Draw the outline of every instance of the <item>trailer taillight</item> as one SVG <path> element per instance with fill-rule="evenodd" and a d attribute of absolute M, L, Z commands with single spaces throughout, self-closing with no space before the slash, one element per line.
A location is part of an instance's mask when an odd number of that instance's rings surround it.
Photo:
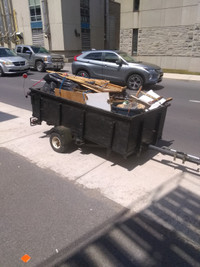
<path fill-rule="evenodd" d="M 77 57 L 78 57 L 83 53 L 79 54 L 75 56 L 74 57 L 74 61 L 77 61 Z"/>

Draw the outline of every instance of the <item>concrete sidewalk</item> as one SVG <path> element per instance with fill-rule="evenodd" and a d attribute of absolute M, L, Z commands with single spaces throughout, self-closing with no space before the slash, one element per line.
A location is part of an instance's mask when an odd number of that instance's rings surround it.
<path fill-rule="evenodd" d="M 164 77 L 163 75 L 164 78 L 173 79 L 183 80 L 192 81 L 200 81 L 200 75 L 194 75 L 184 74 L 168 73 L 164 73 Z"/>
<path fill-rule="evenodd" d="M 187 80 L 190 81 L 200 81 L 200 75 L 193 75 L 185 74 L 169 73 L 164 73 L 164 76 L 162 77 L 169 79 Z M 73 63 L 65 63 L 64 68 L 64 70 L 70 73 L 72 73 L 71 68 L 71 64 Z"/>
<path fill-rule="evenodd" d="M 104 197 L 121 206 L 123 211 L 127 211 L 123 217 L 117 215 L 114 221 L 109 220 L 100 228 L 94 229 L 88 224 L 89 233 L 80 240 L 76 241 L 76 245 L 82 244 L 82 240 L 89 245 L 86 249 L 87 262 L 97 261 L 101 265 L 110 267 L 115 266 L 133 266 L 136 261 L 135 266 L 199 266 L 200 244 L 200 232 L 199 228 L 200 222 L 199 210 L 200 202 L 200 179 L 199 166 L 188 162 L 182 163 L 180 159 L 175 161 L 169 156 L 160 154 L 150 150 L 138 157 L 130 156 L 127 160 L 113 153 L 108 158 L 104 149 L 92 147 L 85 147 L 81 149 L 76 147 L 67 153 L 63 154 L 54 152 L 49 143 L 49 138 L 46 138 L 45 132 L 52 128 L 44 123 L 34 127 L 30 127 L 29 122 L 31 111 L 26 110 L 0 102 L 1 111 L 6 117 L 1 122 L 0 149 L 7 149 L 23 157 L 30 162 L 45 170 L 54 172 L 56 177 L 60 177 L 59 181 L 55 178 L 54 182 L 69 181 L 83 192 L 88 192 L 92 198 L 96 198 L 99 193 Z M 38 255 L 46 255 L 45 246 L 39 247 L 29 239 L 30 233 L 26 231 L 35 226 L 30 225 L 30 220 L 27 216 L 28 220 L 27 227 L 24 227 L 24 243 L 28 245 L 28 252 L 33 249 L 32 258 L 37 257 L 37 261 L 41 261 Z M 74 247 L 74 242 L 71 247 L 64 250 L 64 254 L 57 253 L 58 257 L 69 255 Z M 51 250 L 60 247 L 59 252 L 63 245 L 54 241 L 50 235 L 52 246 Z M 20 189 L 17 179 L 15 184 L 11 184 L 13 190 Z M 51 208 L 44 213 L 47 219 L 51 218 Z M 46 194 L 43 199 L 48 198 L 49 188 L 45 188 Z M 32 217 L 40 207 L 35 206 Z M 20 166 L 16 165 L 16 171 L 20 172 Z M 21 205 L 16 212 L 21 212 Z M 56 266 L 52 265 L 44 264 L 41 266 Z M 42 235 L 42 242 L 46 242 Z M 57 232 L 52 232 L 56 237 Z M 61 194 L 65 193 L 63 188 Z M 27 188 L 31 186 L 27 183 Z M 29 266 L 33 266 L 32 261 Z M 52 201 L 54 210 L 55 205 Z M 89 235 L 90 239 L 86 239 Z M 78 253 L 75 257 L 79 257 Z"/>

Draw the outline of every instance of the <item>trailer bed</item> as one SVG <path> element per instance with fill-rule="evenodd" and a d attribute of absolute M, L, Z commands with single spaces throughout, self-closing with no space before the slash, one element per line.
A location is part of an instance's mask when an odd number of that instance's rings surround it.
<path fill-rule="evenodd" d="M 118 153 L 125 157 L 138 152 L 149 145 L 155 145 L 162 135 L 167 109 L 169 105 L 168 103 L 157 108 L 131 117 L 111 112 L 98 108 L 72 101 L 44 92 L 40 89 L 36 88 L 30 88 L 30 92 L 32 108 L 32 115 L 31 122 L 35 124 L 40 124 L 44 121 L 49 125 L 66 127 L 70 129 L 75 140 L 80 140 L 83 142 L 89 141 L 106 148 L 111 151 Z"/>

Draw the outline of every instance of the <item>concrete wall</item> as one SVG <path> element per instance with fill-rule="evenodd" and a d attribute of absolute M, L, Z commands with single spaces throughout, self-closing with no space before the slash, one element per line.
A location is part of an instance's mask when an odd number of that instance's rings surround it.
<path fill-rule="evenodd" d="M 20 0 L 14 0 L 13 2 L 12 0 L 13 8 L 16 12 L 16 17 L 18 29 L 19 32 L 23 32 L 24 39 L 24 43 L 27 44 L 32 44 L 32 34 L 30 24 L 30 15 L 28 1 Z M 12 44 L 13 47 L 16 47 L 14 46 L 16 45 Z"/>
<path fill-rule="evenodd" d="M 69 1 L 63 0 L 62 1 L 62 17 L 61 17 L 63 24 L 63 31 L 62 33 L 64 41 L 64 45 L 66 53 L 66 57 L 67 56 L 73 55 L 77 51 L 81 50 L 81 36 L 76 36 L 75 33 L 75 29 L 79 35 L 81 33 L 80 10 L 80 0 L 76 0 L 70 1 L 69 5 Z M 56 2 L 53 0 L 52 0 L 52 1 Z"/>
<path fill-rule="evenodd" d="M 76 0 L 70 1 L 70 6 L 68 1 L 62 0 L 62 13 L 64 44 L 67 56 L 72 56 L 82 51 L 81 42 L 81 31 L 80 4 L 80 0 Z M 103 49 L 104 45 L 104 0 L 90 0 L 90 32 L 91 48 L 99 49 Z M 78 34 L 79 35 L 75 34 L 75 29 Z"/>
<path fill-rule="evenodd" d="M 51 47 L 53 51 L 64 54 L 69 57 L 74 55 L 82 50 L 81 43 L 80 0 L 48 0 L 49 22 L 50 29 L 51 35 Z M 104 48 L 104 0 L 90 0 L 90 21 L 91 43 L 91 48 L 102 49 Z M 13 4 L 13 8 L 15 9 L 16 13 L 18 28 L 19 31 L 23 32 L 24 36 L 23 42 L 26 44 L 32 44 L 32 32 L 30 24 L 30 16 L 29 9 L 28 0 L 12 0 Z M 44 38 L 45 47 L 49 49 L 48 39 Z M 77 34 L 79 35 L 75 34 L 75 29 Z M 13 47 L 15 46 L 13 43 Z M 42 10 L 42 4 L 41 7 Z"/>
<path fill-rule="evenodd" d="M 62 12 L 62 5 L 61 0 L 48 0 L 48 8 L 49 20 L 51 36 L 51 43 L 52 51 L 62 51 L 65 49 L 63 35 L 63 31 Z M 45 47 L 49 48 L 48 47 L 48 41 L 46 37 L 45 40 Z"/>
<path fill-rule="evenodd" d="M 118 0 L 121 4 L 120 47 L 121 49 L 126 51 L 130 54 L 132 54 L 132 28 L 139 28 L 138 43 L 138 59 L 148 61 L 159 64 L 162 68 L 179 69 L 185 69 L 191 71 L 199 71 L 200 61 L 200 0 L 150 0 L 140 0 L 140 5 L 139 12 L 133 12 L 133 1 L 128 1 Z"/>

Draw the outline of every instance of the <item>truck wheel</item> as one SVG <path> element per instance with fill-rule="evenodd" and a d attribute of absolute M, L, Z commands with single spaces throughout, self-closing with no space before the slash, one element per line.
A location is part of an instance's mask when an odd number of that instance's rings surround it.
<path fill-rule="evenodd" d="M 131 90 L 138 90 L 143 84 L 143 78 L 139 75 L 137 74 L 133 74 L 129 76 L 127 82 L 127 87 Z"/>
<path fill-rule="evenodd" d="M 70 129 L 66 128 L 61 126 L 62 127 L 56 127 L 52 133 L 51 132 L 50 139 L 50 143 L 53 150 L 59 153 L 65 153 L 69 147 L 69 146 L 72 141 L 72 137 Z"/>
<path fill-rule="evenodd" d="M 4 75 L 3 69 L 0 67 L 0 77 L 3 77 Z"/>
<path fill-rule="evenodd" d="M 43 72 L 45 70 L 45 66 L 43 62 L 41 61 L 37 61 L 36 64 L 36 68 L 38 72 Z"/>

